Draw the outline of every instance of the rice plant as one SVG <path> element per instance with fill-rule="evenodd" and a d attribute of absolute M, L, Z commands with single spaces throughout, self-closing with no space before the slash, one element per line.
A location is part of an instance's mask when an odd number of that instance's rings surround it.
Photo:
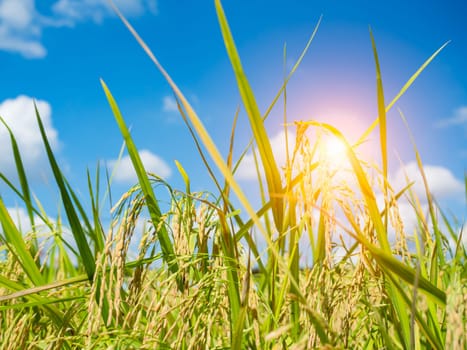
<path fill-rule="evenodd" d="M 137 148 L 109 86 L 102 79 L 101 84 L 138 177 L 138 183 L 129 189 L 112 208 L 112 222 L 106 228 L 101 221 L 101 186 L 111 191 L 111 179 L 103 183 L 99 165 L 94 178 L 87 171 L 89 203 L 82 203 L 62 172 L 50 146 L 37 109 L 36 114 L 44 145 L 60 196 L 64 214 L 51 218 L 44 213 L 40 201 L 31 192 L 14 134 L 10 133 L 19 182 L 18 187 L 0 172 L 1 179 L 25 206 L 30 222 L 30 232 L 21 232 L 0 197 L 0 349 L 255 349 L 463 349 L 467 347 L 467 282 L 466 253 L 461 237 L 438 206 L 424 181 L 430 211 L 424 214 L 409 180 L 405 188 L 394 188 L 389 180 L 388 170 L 386 114 L 445 46 L 439 49 L 422 64 L 390 102 L 386 102 L 375 40 L 370 30 L 376 73 L 377 117 L 356 144 L 349 143 L 338 126 L 310 120 L 284 120 L 287 160 L 283 168 L 275 159 L 264 122 L 279 99 L 287 100 L 287 86 L 317 33 L 318 23 L 302 53 L 265 113 L 261 113 L 245 72 L 220 0 L 215 2 L 220 28 L 252 134 L 251 142 L 240 149 L 240 158 L 234 159 L 235 126 L 238 115 L 233 116 L 229 153 L 223 156 L 192 106 L 143 40 L 116 8 L 116 12 L 170 86 L 177 101 L 180 115 L 190 132 L 200 160 L 211 176 L 215 192 L 192 192 L 190 176 L 178 161 L 177 168 L 186 186 L 176 190 L 163 179 L 146 171 Z M 249 151 L 254 155 L 261 203 L 259 207 L 249 201 L 234 175 Z M 379 131 L 380 159 L 376 160 L 361 159 L 358 149 L 377 126 Z M 403 226 L 397 200 L 408 197 L 419 224 L 413 233 Z M 328 140 L 339 143 L 344 163 L 336 167 L 329 159 Z M 162 205 L 155 187 L 166 190 L 169 205 Z M 414 146 L 420 172 L 425 179 L 421 156 Z M 309 264 L 299 263 L 303 256 L 309 257 Z M 308 248 L 298 243 L 304 238 L 309 242 Z"/>

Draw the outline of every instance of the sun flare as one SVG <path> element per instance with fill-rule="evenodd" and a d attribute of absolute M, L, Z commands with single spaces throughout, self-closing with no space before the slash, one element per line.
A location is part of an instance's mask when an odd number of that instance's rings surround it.
<path fill-rule="evenodd" d="M 346 150 L 346 146 L 343 141 L 335 137 L 328 137 L 323 141 L 322 150 L 322 154 L 324 158 L 330 164 L 337 166 L 341 164 L 345 160 Z"/>

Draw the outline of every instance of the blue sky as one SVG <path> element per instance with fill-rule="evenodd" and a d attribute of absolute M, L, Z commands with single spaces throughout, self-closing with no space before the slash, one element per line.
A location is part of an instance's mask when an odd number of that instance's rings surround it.
<path fill-rule="evenodd" d="M 378 48 L 387 103 L 393 98 L 405 82 L 428 57 L 449 39 L 449 44 L 396 105 L 406 116 L 422 156 L 432 189 L 441 202 L 463 219 L 466 213 L 462 182 L 467 163 L 467 63 L 467 4 L 463 1 L 393 1 L 389 2 L 361 1 L 225 1 L 223 5 L 247 73 L 261 109 L 265 110 L 280 87 L 284 75 L 283 48 L 287 43 L 287 69 L 297 59 L 322 14 L 323 18 L 314 42 L 288 87 L 288 115 L 290 120 L 320 120 L 335 124 L 351 139 L 356 139 L 376 117 L 375 71 L 368 26 L 372 28 Z M 175 109 L 170 89 L 157 70 L 104 0 L 0 0 L 0 115 L 5 118 L 17 136 L 35 191 L 52 216 L 59 200 L 47 168 L 35 125 L 32 101 L 36 98 L 54 148 L 66 175 L 86 199 L 86 167 L 94 171 L 97 161 L 112 167 L 123 143 L 99 82 L 103 78 L 118 101 L 148 168 L 164 177 L 175 187 L 182 188 L 182 182 L 174 164 L 176 159 L 186 168 L 195 189 L 213 189 L 188 132 Z M 121 0 L 116 2 L 191 102 L 221 150 L 226 153 L 233 115 L 240 99 L 219 29 L 213 1 Z M 390 166 L 393 181 L 402 181 L 399 158 L 407 165 L 407 172 L 417 179 L 413 165 L 414 157 L 407 133 L 395 107 L 388 115 Z M 14 170 L 5 130 L 0 127 L 1 171 L 14 179 Z M 118 195 L 135 182 L 128 162 L 124 157 L 115 179 L 115 190 Z M 267 123 L 269 134 L 276 144 L 281 143 L 282 104 L 278 103 Z M 245 145 L 250 135 L 245 114 L 241 112 L 237 136 L 238 151 Z M 19 203 L 4 187 L 0 187 L 7 205 L 13 207 Z M 238 176 L 246 190 L 251 185 L 247 170 Z"/>

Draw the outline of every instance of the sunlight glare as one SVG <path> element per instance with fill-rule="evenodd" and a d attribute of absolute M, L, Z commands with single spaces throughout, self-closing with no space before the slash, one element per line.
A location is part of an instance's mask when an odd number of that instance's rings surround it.
<path fill-rule="evenodd" d="M 345 158 L 346 150 L 346 146 L 342 141 L 335 137 L 329 137 L 324 140 L 323 149 L 323 155 L 327 161 L 331 164 L 339 165 Z"/>

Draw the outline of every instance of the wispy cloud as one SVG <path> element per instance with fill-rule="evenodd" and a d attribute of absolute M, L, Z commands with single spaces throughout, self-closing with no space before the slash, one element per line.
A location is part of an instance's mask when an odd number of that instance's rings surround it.
<path fill-rule="evenodd" d="M 27 58 L 43 58 L 46 54 L 46 50 L 40 41 L 42 26 L 38 13 L 36 12 L 34 0 L 0 0 L 0 50 L 13 52 L 17 52 Z"/>
<path fill-rule="evenodd" d="M 15 136 L 17 142 L 22 156 L 22 159 L 29 174 L 32 178 L 43 175 L 44 168 L 45 154 L 42 140 L 37 123 L 34 108 L 34 100 L 30 97 L 22 95 L 12 99 L 8 99 L 0 103 L 0 115 L 5 121 Z M 12 153 L 10 143 L 10 137 L 7 130 L 4 125 L 0 125 L 0 144 L 2 148 L 2 155 L 0 158 L 0 171 L 4 173 L 9 177 L 15 177 L 15 162 Z M 36 100 L 36 104 L 38 109 L 51 146 L 56 150 L 59 145 L 59 139 L 57 130 L 52 126 L 52 111 L 49 103 L 41 100 Z"/>
<path fill-rule="evenodd" d="M 133 184 L 137 182 L 137 177 L 133 165 L 129 156 L 125 156 L 118 160 L 111 160 L 107 162 L 113 174 L 114 180 L 121 183 Z M 140 150 L 139 155 L 145 167 L 146 171 L 153 173 L 163 178 L 171 177 L 172 171 L 170 167 L 162 158 L 148 150 Z"/>
<path fill-rule="evenodd" d="M 44 28 L 51 27 L 75 26 L 78 22 L 82 22 L 90 20 L 100 24 L 106 18 L 114 15 L 112 10 L 107 0 L 59 0 L 51 5 L 51 16 L 45 16 L 37 11 L 35 0 L 0 0 L 0 50 L 17 53 L 28 59 L 39 59 L 47 56 L 47 50 L 42 43 L 42 33 Z M 113 0 L 118 7 L 127 17 L 137 17 L 149 12 L 150 13 L 157 14 L 157 4 L 156 0 Z"/>
<path fill-rule="evenodd" d="M 91 20 L 97 23 L 101 23 L 106 17 L 113 16 L 113 11 L 108 0 L 58 0 L 52 7 L 53 12 L 58 16 L 69 21 L 72 25 L 80 21 Z M 135 17 L 143 15 L 146 11 L 155 14 L 157 13 L 157 4 L 155 0 L 114 0 L 115 5 L 119 8 L 122 13 L 129 17 Z"/>
<path fill-rule="evenodd" d="M 162 108 L 164 112 L 178 112 L 178 107 L 174 97 L 172 96 L 165 96 L 163 99 L 163 104 Z"/>
<path fill-rule="evenodd" d="M 443 128 L 454 126 L 464 125 L 467 129 L 467 106 L 461 106 L 455 110 L 453 115 L 451 117 L 440 120 L 435 124 L 436 127 Z"/>

